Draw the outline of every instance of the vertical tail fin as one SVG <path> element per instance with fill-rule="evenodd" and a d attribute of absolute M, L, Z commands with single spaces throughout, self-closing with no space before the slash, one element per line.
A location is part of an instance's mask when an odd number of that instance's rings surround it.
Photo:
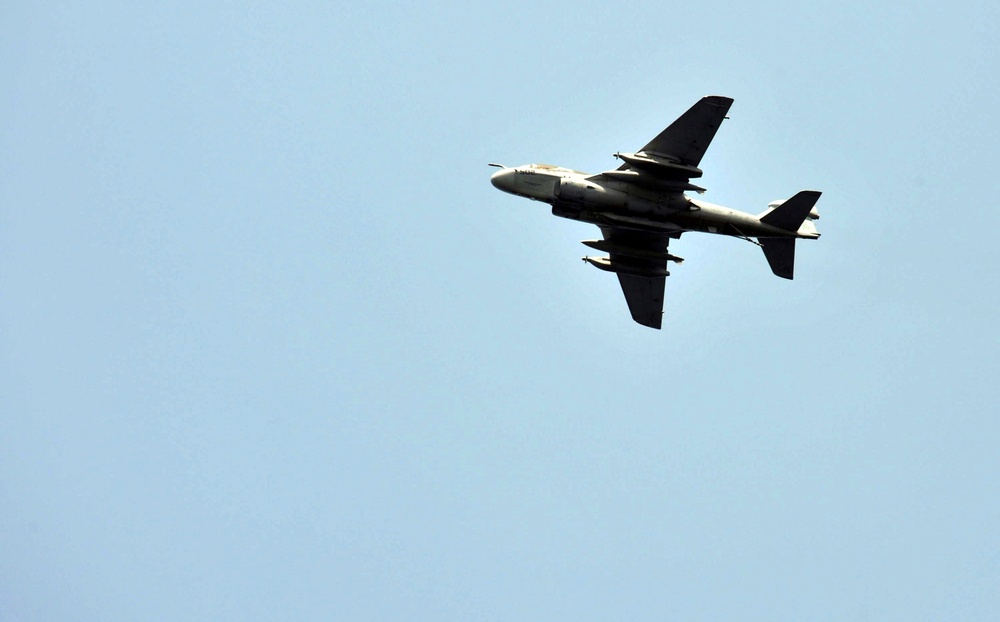
<path fill-rule="evenodd" d="M 790 231 L 797 231 L 813 209 L 821 194 L 819 191 L 804 190 L 780 204 L 772 211 L 761 216 L 761 222 Z"/>
<path fill-rule="evenodd" d="M 795 238 L 758 238 L 766 258 L 774 274 L 778 276 L 789 280 L 793 279 L 794 270 L 795 248 Z"/>

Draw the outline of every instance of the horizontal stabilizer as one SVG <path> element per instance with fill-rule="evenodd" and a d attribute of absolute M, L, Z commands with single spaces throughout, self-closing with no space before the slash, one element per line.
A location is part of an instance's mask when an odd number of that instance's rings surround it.
<path fill-rule="evenodd" d="M 780 277 L 793 280 L 795 253 L 795 238 L 758 238 L 766 258 L 774 274 Z"/>
<path fill-rule="evenodd" d="M 819 191 L 806 190 L 798 193 L 784 202 L 773 210 L 760 218 L 763 223 L 790 231 L 797 231 L 808 216 L 821 195 Z"/>

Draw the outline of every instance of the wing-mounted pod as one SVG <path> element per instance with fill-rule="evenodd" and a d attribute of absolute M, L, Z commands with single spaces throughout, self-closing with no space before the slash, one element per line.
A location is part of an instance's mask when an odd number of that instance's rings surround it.
<path fill-rule="evenodd" d="M 685 178 L 670 178 L 658 177 L 654 174 L 649 174 L 643 171 L 628 169 L 630 170 L 616 170 L 603 172 L 601 176 L 618 181 L 623 181 L 638 186 L 651 188 L 657 190 L 675 190 L 679 192 L 689 191 L 703 194 L 707 189 L 691 183 Z"/>
<path fill-rule="evenodd" d="M 684 262 L 683 258 L 679 257 L 668 252 L 664 249 L 638 248 L 617 243 L 607 240 L 583 240 L 581 243 L 593 249 L 615 254 L 642 259 L 654 261 L 671 261 L 679 264 Z"/>
<path fill-rule="evenodd" d="M 604 271 L 620 274 L 650 278 L 668 277 L 670 274 L 665 265 L 637 264 L 614 259 L 610 257 L 593 257 L 585 256 L 582 260 Z"/>
<path fill-rule="evenodd" d="M 668 155 L 640 151 L 636 153 L 618 153 L 614 154 L 616 158 L 620 159 L 633 168 L 660 178 L 670 180 L 698 178 L 703 175 L 702 170 L 694 166 L 682 164 L 679 159 Z"/>

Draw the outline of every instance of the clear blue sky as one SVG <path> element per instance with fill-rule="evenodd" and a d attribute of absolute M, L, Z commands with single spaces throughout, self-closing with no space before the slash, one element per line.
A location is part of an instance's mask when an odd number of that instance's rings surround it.
<path fill-rule="evenodd" d="M 1000 332 L 998 4 L 982 3 L 682 3 L 318 3 L 3 3 L 0 20 L 0 621 L 261 620 L 995 620 L 1000 618 Z M 633 324 L 615 279 L 578 261 L 596 231 L 491 188 L 487 163 L 548 162 L 596 172 L 615 166 L 612 152 L 636 149 L 706 93 L 737 100 L 703 163 L 707 200 L 752 212 L 804 188 L 821 190 L 821 241 L 800 244 L 795 282 L 774 278 L 758 248 L 737 240 L 690 233 L 670 248 L 688 260 L 668 279 L 664 331 Z"/>

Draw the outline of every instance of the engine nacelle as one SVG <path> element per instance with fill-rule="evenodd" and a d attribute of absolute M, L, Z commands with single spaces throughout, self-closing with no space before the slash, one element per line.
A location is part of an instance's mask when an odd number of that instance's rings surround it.
<path fill-rule="evenodd" d="M 610 207 L 621 207 L 626 205 L 628 201 L 628 195 L 623 192 L 607 188 L 589 181 L 569 178 L 561 178 L 555 189 L 555 195 L 561 201 L 589 207 L 605 208 Z"/>
<path fill-rule="evenodd" d="M 625 209 L 638 213 L 657 214 L 666 210 L 675 211 L 679 208 L 641 196 L 613 188 L 609 188 L 585 179 L 561 178 L 554 189 L 554 193 L 559 202 L 589 209 L 618 211 Z"/>

